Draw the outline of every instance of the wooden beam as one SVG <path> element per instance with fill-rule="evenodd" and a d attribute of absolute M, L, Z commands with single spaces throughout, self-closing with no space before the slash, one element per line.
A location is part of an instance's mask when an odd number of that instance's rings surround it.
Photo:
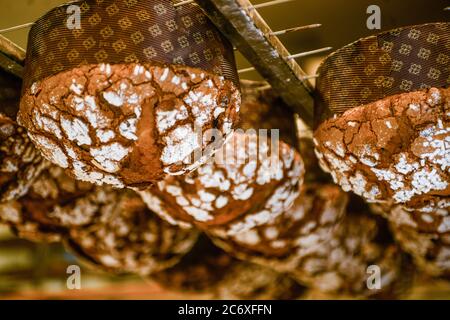
<path fill-rule="evenodd" d="M 313 126 L 314 106 L 312 95 L 313 88 L 306 79 L 307 76 L 294 59 L 289 59 L 290 54 L 270 28 L 248 0 L 195 0 L 208 16 L 241 53 L 251 62 L 256 69 L 279 94 L 285 101 L 308 125 Z"/>
<path fill-rule="evenodd" d="M 26 54 L 24 50 L 8 39 L 0 35 L 0 68 L 7 72 L 12 74 L 21 79 L 23 71 L 23 66 Z"/>

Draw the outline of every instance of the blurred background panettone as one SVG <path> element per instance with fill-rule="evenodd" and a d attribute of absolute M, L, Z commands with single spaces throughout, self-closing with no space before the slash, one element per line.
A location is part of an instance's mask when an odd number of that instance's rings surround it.
<path fill-rule="evenodd" d="M 332 183 L 331 177 L 320 169 L 313 148 L 312 132 L 284 103 L 255 70 L 240 73 L 244 107 L 241 114 L 241 128 L 282 128 L 281 140 L 302 155 L 305 171 L 299 178 L 305 183 L 297 190 L 300 195 L 291 209 L 238 237 L 219 237 L 206 226 L 197 223 L 206 233 L 199 236 L 188 218 L 176 227 L 177 221 L 163 212 L 151 212 L 134 191 L 104 189 L 76 180 L 40 159 L 34 159 L 39 167 L 22 179 L 24 189 L 7 194 L 6 200 L 15 200 L 0 204 L 0 299 L 306 299 L 353 299 L 357 298 L 450 299 L 449 265 L 450 257 L 447 229 L 437 235 L 432 224 L 413 228 L 402 218 L 411 213 L 387 204 L 368 206 L 355 196 L 346 194 Z M 291 53 L 302 52 L 317 48 L 330 46 L 338 48 L 357 39 L 379 32 L 366 27 L 367 7 L 375 3 L 381 7 L 382 31 L 401 26 L 448 20 L 448 12 L 442 11 L 449 1 L 353 0 L 348 1 L 316 0 L 294 1 L 258 10 L 274 30 L 321 22 L 323 27 L 283 34 L 279 37 Z M 50 9 L 67 1 L 63 0 L 0 0 L 0 29 L 35 20 Z M 0 126 L 14 125 L 20 94 L 20 80 L 0 70 Z M 381 279 L 386 286 L 380 295 L 364 292 L 365 266 L 378 264 L 386 277 Z M 298 63 L 315 83 L 315 72 L 326 54 L 317 54 L 298 59 Z M 81 266 L 82 290 L 68 290 L 68 269 L 71 265 Z M 4 35 L 25 49 L 28 29 L 8 32 Z M 249 68 L 251 64 L 236 50 L 237 69 Z M 9 177 L 2 174 L 0 185 L 9 186 Z M 373 213 L 391 219 L 389 229 L 385 220 Z M 437 212 L 440 220 L 449 213 Z M 6 143 L 1 152 L 11 151 Z M 265 0 L 253 0 L 252 4 L 261 4 Z M 326 241 L 315 241 L 325 235 Z M 153 196 L 148 202 L 156 202 Z"/>

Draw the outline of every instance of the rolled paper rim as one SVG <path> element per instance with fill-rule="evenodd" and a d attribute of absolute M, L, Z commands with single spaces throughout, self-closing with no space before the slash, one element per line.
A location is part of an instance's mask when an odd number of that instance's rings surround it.
<path fill-rule="evenodd" d="M 230 80 L 239 88 L 239 83 L 233 47 L 201 10 L 198 6 L 186 5 L 176 7 L 172 5 L 178 1 L 138 0 L 76 0 L 55 7 L 39 18 L 30 29 L 26 55 L 22 96 L 33 83 L 65 71 L 85 65 L 138 63 L 145 64 L 176 65 L 202 69 Z M 69 29 L 67 21 L 70 16 L 66 9 L 73 5 L 79 5 L 81 29 Z"/>
<path fill-rule="evenodd" d="M 318 75 L 315 95 L 316 109 L 315 117 L 316 125 L 327 118 L 337 114 L 341 114 L 347 110 L 355 107 L 368 104 L 392 95 L 420 90 L 432 87 L 447 87 L 450 83 L 450 68 L 448 67 L 450 59 L 450 22 L 434 22 L 422 24 L 406 26 L 386 31 L 359 39 L 335 51 L 326 57 L 318 68 Z"/>

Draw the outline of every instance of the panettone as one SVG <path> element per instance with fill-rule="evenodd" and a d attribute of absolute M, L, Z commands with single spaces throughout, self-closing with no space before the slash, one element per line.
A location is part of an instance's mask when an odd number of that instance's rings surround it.
<path fill-rule="evenodd" d="M 83 11 L 80 29 L 67 29 L 64 12 L 69 4 L 53 9 L 34 24 L 30 32 L 24 76 L 24 84 L 18 121 L 27 128 L 29 136 L 47 159 L 65 169 L 78 179 L 99 184 L 106 184 L 121 188 L 126 186 L 144 188 L 168 175 L 178 175 L 190 172 L 211 157 L 231 133 L 237 119 L 240 97 L 232 47 L 196 5 L 173 6 L 172 2 L 162 2 L 153 0 L 137 1 L 97 1 L 87 0 L 75 2 Z"/>

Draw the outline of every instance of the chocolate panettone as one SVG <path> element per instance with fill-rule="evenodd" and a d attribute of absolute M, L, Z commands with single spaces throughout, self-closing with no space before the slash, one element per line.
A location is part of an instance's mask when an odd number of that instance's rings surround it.
<path fill-rule="evenodd" d="M 303 165 L 300 157 L 294 149 L 282 142 L 273 145 L 263 139 L 259 139 L 258 135 L 236 132 L 222 150 L 217 153 L 215 158 L 199 168 L 195 173 L 182 177 L 170 177 L 158 183 L 158 188 L 141 192 L 143 198 L 152 210 L 158 213 L 163 213 L 167 220 L 180 225 L 187 225 L 194 224 L 203 229 L 219 228 L 228 235 L 235 235 L 268 222 L 290 207 L 299 193 L 299 186 L 302 182 L 303 170 Z"/>
<path fill-rule="evenodd" d="M 412 256 L 416 265 L 418 266 L 420 270 L 431 276 L 450 279 L 450 234 L 426 233 L 419 232 L 411 227 L 399 226 L 395 223 L 391 223 L 391 227 L 394 235 L 402 248 Z"/>
<path fill-rule="evenodd" d="M 39 152 L 30 141 L 24 128 L 20 127 L 10 118 L 0 113 L 0 202 L 5 202 L 16 199 L 25 194 L 36 178 L 44 168 L 49 165 L 41 156 Z"/>
<path fill-rule="evenodd" d="M 195 224 L 199 227 L 208 230 L 216 226 L 236 224 L 237 229 L 247 217 L 250 225 L 261 224 L 288 207 L 298 194 L 297 186 L 302 183 L 304 172 L 303 163 L 298 152 L 295 116 L 274 92 L 260 89 L 262 82 L 243 81 L 241 85 L 243 99 L 240 111 L 241 117 L 238 130 L 225 146 L 217 152 L 215 159 L 200 167 L 197 171 L 185 176 L 169 177 L 157 184 L 156 188 L 147 190 L 140 194 L 151 208 L 169 222 L 183 226 Z"/>
<path fill-rule="evenodd" d="M 91 205 L 91 197 L 98 195 L 95 186 L 89 183 L 76 180 L 70 177 L 59 167 L 55 166 L 51 166 L 42 173 L 32 185 L 27 193 L 16 201 L 12 201 L 1 206 L 10 212 L 15 212 L 14 216 L 0 213 L 0 217 L 4 219 L 20 237 L 36 241 L 60 240 L 61 236 L 65 234 L 68 228 L 82 226 L 91 223 L 95 216 L 98 207 Z"/>
<path fill-rule="evenodd" d="M 431 210 L 422 209 L 420 210 L 407 210 L 401 206 L 389 204 L 372 204 L 371 207 L 373 212 L 377 213 L 386 218 L 393 224 L 400 227 L 406 227 L 422 233 L 428 233 L 443 234 L 450 233 L 450 213 L 448 208 L 438 208 Z"/>
<path fill-rule="evenodd" d="M 190 252 L 185 255 L 175 266 L 152 274 L 150 278 L 169 290 L 188 292 L 195 292 L 208 293 L 212 292 L 217 285 L 227 274 L 234 264 L 241 262 L 227 254 L 222 250 L 215 246 L 211 242 L 206 236 L 202 235 L 193 247 Z"/>
<path fill-rule="evenodd" d="M 49 225 L 44 224 L 41 222 L 33 219 L 33 217 L 26 214 L 22 205 L 17 200 L 0 204 L 0 223 L 9 226 L 10 230 L 19 237 L 30 241 L 39 242 L 45 242 L 49 243 L 61 241 L 65 230 Z"/>
<path fill-rule="evenodd" d="M 269 266 L 280 271 L 288 272 L 295 268 L 302 253 L 307 252 L 321 246 L 329 240 L 329 236 L 345 217 L 346 209 L 348 202 L 348 196 L 335 185 L 327 185 L 311 184 L 303 187 L 299 197 L 295 201 L 293 206 L 274 219 L 267 223 L 236 235 L 229 236 L 218 230 L 211 230 L 209 234 L 215 243 L 230 254 L 247 261 L 251 261 L 262 265 Z"/>
<path fill-rule="evenodd" d="M 450 90 L 447 85 L 450 74 L 448 66 L 450 33 L 450 23 L 431 23 L 400 28 L 361 39 L 332 53 L 320 66 L 316 97 L 318 126 L 315 132 L 316 152 L 322 166 L 345 191 L 352 191 L 370 202 L 384 202 L 398 204 L 409 210 L 417 210 L 428 213 L 442 209 L 448 210 L 450 191 L 448 170 L 450 153 L 448 145 L 450 135 L 449 114 Z"/>
<path fill-rule="evenodd" d="M 99 188 L 96 197 L 92 197 L 92 205 L 97 207 L 96 218 L 89 225 L 70 229 L 67 242 L 72 250 L 86 260 L 105 270 L 121 273 L 134 273 L 142 275 L 147 275 L 175 265 L 185 254 L 189 252 L 197 240 L 198 232 L 194 230 L 184 230 L 170 225 L 162 220 L 154 213 L 149 210 L 138 195 L 130 190 L 116 190 L 109 188 Z"/>
<path fill-rule="evenodd" d="M 388 298 L 397 298 L 405 293 L 411 287 L 413 271 L 410 267 L 411 263 L 407 256 L 400 251 L 399 247 L 389 240 L 383 238 L 384 229 L 376 220 L 369 216 L 349 215 L 334 233 L 330 233 L 329 241 L 311 251 L 304 251 L 298 264 L 292 273 L 295 279 L 321 291 L 333 293 L 341 293 L 357 297 Z M 372 270 L 379 271 L 378 285 L 370 277 L 374 274 Z"/>
<path fill-rule="evenodd" d="M 306 289 L 288 275 L 280 273 L 266 267 L 245 262 L 241 262 L 234 265 L 227 272 L 224 279 L 219 283 L 214 293 L 215 299 L 232 300 L 292 300 L 300 298 Z"/>
<path fill-rule="evenodd" d="M 53 9 L 34 24 L 30 32 L 19 121 L 29 132 L 29 136 L 47 159 L 65 169 L 78 179 L 99 184 L 106 184 L 121 188 L 126 186 L 144 188 L 168 175 L 178 175 L 190 172 L 210 158 L 232 131 L 239 111 L 240 97 L 232 47 L 196 5 L 173 6 L 172 2 L 164 3 L 153 0 L 127 2 L 119 1 L 98 2 L 86 0 L 76 2 L 84 11 L 81 19 L 82 29 L 68 29 L 63 14 L 67 5 Z"/>
<path fill-rule="evenodd" d="M 189 253 L 185 255 L 179 263 L 171 268 L 152 274 L 151 279 L 168 289 L 183 292 L 193 292 L 212 293 L 215 299 L 296 299 L 302 294 L 304 289 L 290 277 L 265 267 L 248 262 L 237 260 L 212 244 L 208 238 L 203 235 Z"/>
<path fill-rule="evenodd" d="M 354 199 L 347 205 L 349 198 L 336 185 L 306 185 L 292 208 L 262 227 L 231 237 L 210 233 L 214 242 L 233 256 L 265 266 L 269 266 L 280 272 L 289 273 L 298 281 L 306 286 L 330 293 L 345 294 L 354 297 L 391 297 L 404 292 L 411 283 L 411 271 L 407 268 L 409 261 L 392 240 L 382 220 L 365 214 L 369 211 L 364 203 L 360 203 Z M 369 289 L 367 282 L 369 275 L 366 270 L 373 265 L 379 266 L 381 274 L 381 288 L 374 290 Z"/>
<path fill-rule="evenodd" d="M 450 123 L 449 113 L 450 89 L 432 89 L 396 95 L 371 104 L 346 111 L 342 116 L 322 123 L 315 134 L 316 150 L 323 168 L 332 174 L 336 182 L 340 184 L 345 191 L 352 191 L 371 202 L 385 202 L 390 200 L 409 209 L 430 212 L 437 209 L 447 209 L 450 205 L 449 164 L 450 150 L 447 145 L 450 138 Z"/>

